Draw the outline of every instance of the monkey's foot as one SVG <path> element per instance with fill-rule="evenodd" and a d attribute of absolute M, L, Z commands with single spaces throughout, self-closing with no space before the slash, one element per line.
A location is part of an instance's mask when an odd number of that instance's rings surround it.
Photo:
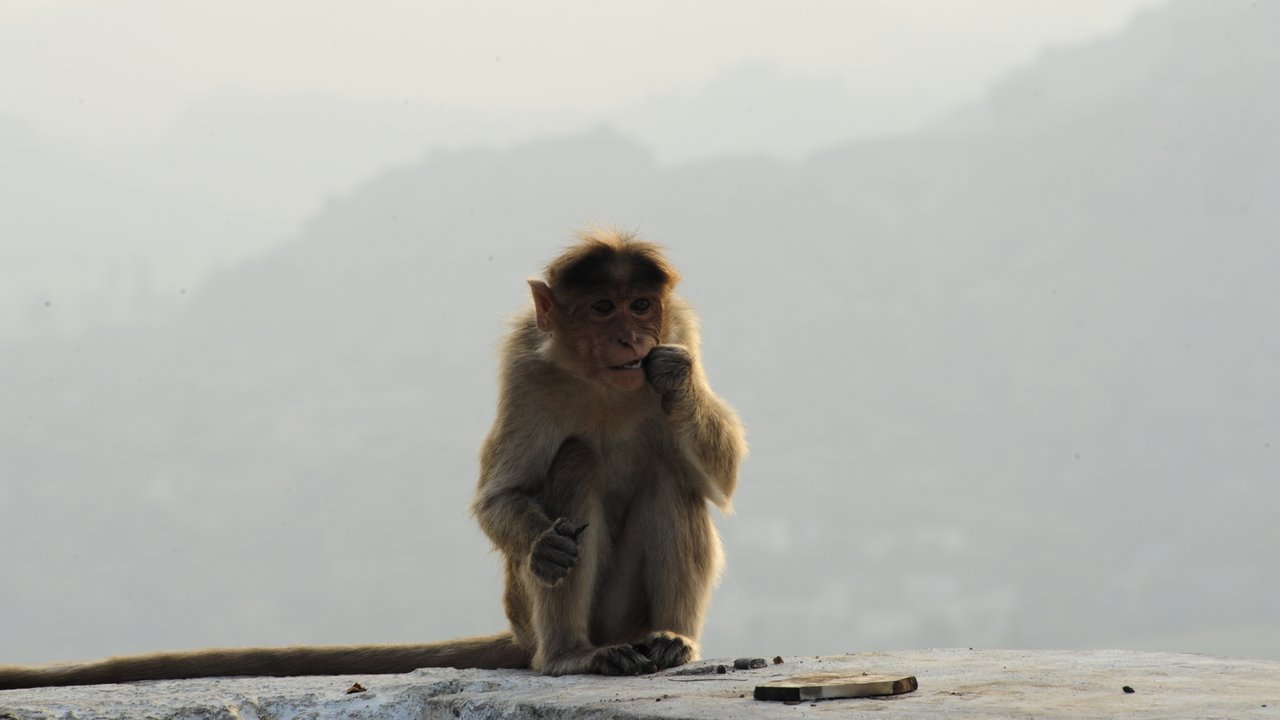
<path fill-rule="evenodd" d="M 698 658 L 698 648 L 696 643 L 687 637 L 668 631 L 654 632 L 645 642 L 636 644 L 634 647 L 660 669 L 664 669 L 685 664 Z"/>
<path fill-rule="evenodd" d="M 634 646 L 627 644 L 599 647 L 591 654 L 588 664 L 588 672 L 605 675 L 636 675 L 657 672 L 658 665 Z"/>

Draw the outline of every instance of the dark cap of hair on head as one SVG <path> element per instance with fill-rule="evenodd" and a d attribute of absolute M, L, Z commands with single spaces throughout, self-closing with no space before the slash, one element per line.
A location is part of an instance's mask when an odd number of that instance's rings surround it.
<path fill-rule="evenodd" d="M 674 287 L 679 281 L 679 274 L 663 255 L 661 247 L 653 243 L 637 239 L 633 234 L 621 230 L 596 228 L 579 233 L 579 242 L 547 266 L 544 278 L 557 295 L 576 295 L 603 288 L 626 286 L 650 288 L 664 292 Z"/>

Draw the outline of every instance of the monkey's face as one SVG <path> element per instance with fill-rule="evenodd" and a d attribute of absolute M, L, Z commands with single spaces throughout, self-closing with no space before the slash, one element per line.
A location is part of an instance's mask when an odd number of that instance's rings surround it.
<path fill-rule="evenodd" d="M 571 313 L 574 322 L 577 352 L 585 376 L 623 391 L 635 391 L 645 387 L 646 380 L 642 362 L 652 348 L 660 343 L 663 311 L 661 297 L 648 293 L 622 292 L 591 295 L 576 303 Z"/>

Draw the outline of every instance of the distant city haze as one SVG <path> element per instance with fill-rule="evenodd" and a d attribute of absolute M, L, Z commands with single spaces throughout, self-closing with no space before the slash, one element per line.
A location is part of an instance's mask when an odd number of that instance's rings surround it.
<path fill-rule="evenodd" d="M 525 282 L 586 223 L 619 224 L 667 246 L 704 321 L 704 356 L 712 386 L 743 415 L 752 445 L 732 517 L 717 517 L 729 560 L 703 639 L 709 655 L 799 655 L 909 647 L 1136 648 L 1279 658 L 1280 436 L 1280 159 L 1273 129 L 1280 126 L 1280 5 L 1243 0 L 1146 2 L 566 3 L 231 3 L 20 1 L 0 7 L 0 513 L 10 552 L 0 553 L 0 662 L 39 662 L 188 647 L 433 640 L 502 629 L 499 564 L 467 512 L 478 448 L 493 414 L 496 345 L 508 317 L 529 302 Z"/>

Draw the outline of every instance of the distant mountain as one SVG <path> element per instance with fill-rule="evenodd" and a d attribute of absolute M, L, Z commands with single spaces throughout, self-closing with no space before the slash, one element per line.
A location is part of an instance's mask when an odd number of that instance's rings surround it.
<path fill-rule="evenodd" d="M 712 653 L 831 652 L 889 646 L 1142 647 L 1272 656 L 1280 635 L 1280 578 L 1273 572 L 1280 468 L 1280 291 L 1280 215 L 1273 209 L 1280 169 L 1273 135 L 1280 99 L 1261 79 L 1280 71 L 1270 5 L 1180 2 L 1147 14 L 1125 32 L 1098 45 L 1050 54 L 993 91 L 991 101 L 950 126 L 895 140 L 844 145 L 797 164 L 750 156 L 664 167 L 642 147 L 605 128 L 499 150 L 433 153 L 331 201 L 283 248 L 218 276 L 163 329 L 7 349 L 0 371 L 0 502 L 10 536 L 42 539 L 32 550 L 0 558 L 0 578 L 23 578 L 23 592 L 3 592 L 0 632 L 14 661 L 184 645 L 434 638 L 499 627 L 497 566 L 464 511 L 474 480 L 474 451 L 492 414 L 493 349 L 505 316 L 528 302 L 523 283 L 585 221 L 617 222 L 669 245 L 703 318 L 711 382 L 743 412 L 753 444 L 734 518 L 721 522 L 731 561 L 707 631 Z"/>
<path fill-rule="evenodd" d="M 966 111 L 971 120 L 978 116 L 1007 127 L 1022 124 L 1051 127 L 1078 122 L 1077 114 L 1126 102 L 1141 102 L 1147 107 L 1144 119 L 1163 125 L 1187 111 L 1196 112 L 1185 103 L 1202 106 L 1201 112 L 1210 112 L 1218 101 L 1254 97 L 1280 58 L 1280 48 L 1275 47 L 1272 27 L 1280 17 L 1280 8 L 1253 0 L 1223 0 L 1210 3 L 1196 0 L 1176 0 L 1139 14 L 1124 32 L 1084 44 L 1046 51 L 1036 62 L 1011 74 L 992 88 L 987 102 Z M 941 123 L 934 131 L 948 130 Z M 1123 115 L 1109 120 L 1124 121 Z M 956 117 L 947 120 L 956 126 Z"/>
<path fill-rule="evenodd" d="M 309 215 L 323 197 L 341 197 L 391 167 L 418 160 L 430 148 L 476 146 L 495 136 L 526 138 L 545 135 L 562 127 L 587 125 L 550 114 L 509 114 L 455 109 L 412 102 L 362 101 L 311 93 L 272 95 L 248 93 L 224 93 L 186 107 L 163 136 L 149 139 L 145 145 L 121 148 L 121 154 L 111 157 L 120 169 L 141 174 L 165 174 L 193 190 L 232 197 L 277 223 L 290 223 L 279 232 L 292 231 L 292 224 Z"/>
<path fill-rule="evenodd" d="M 673 93 L 595 117 L 553 112 L 504 113 L 399 102 L 359 101 L 306 92 L 280 96 L 229 92 L 186 106 L 163 133 L 115 147 L 88 150 L 39 136 L 13 122 L 0 125 L 0 147 L 7 161 L 0 168 L 0 186 L 10 187 L 11 211 L 0 219 L 5 242 L 0 260 L 0 341 L 120 323 L 131 324 L 173 311 L 179 291 L 200 282 L 211 266 L 234 264 L 274 246 L 325 202 L 345 196 L 389 168 L 415 162 L 431 151 L 471 147 L 505 138 L 507 147 L 560 133 L 588 132 L 603 125 L 657 149 L 666 162 L 733 154 L 752 147 L 759 153 L 797 157 L 820 146 L 845 140 L 889 120 L 830 79 L 814 79 L 760 63 L 736 68 L 695 91 Z"/>
<path fill-rule="evenodd" d="M 669 163 L 748 154 L 762 154 L 796 161 L 822 149 L 856 139 L 904 133 L 917 119 L 905 115 L 920 115 L 929 104 L 925 97 L 912 97 L 910 86 L 893 91 L 849 88 L 837 75 L 823 76 L 790 71 L 766 61 L 743 63 L 715 76 L 700 87 L 667 91 L 607 114 L 608 125 L 658 150 L 660 158 Z"/>
<path fill-rule="evenodd" d="M 160 169 L 146 174 L 135 167 L 120 168 L 82 148 L 45 135 L 9 119 L 0 118 L 0 193 L 5 201 L 0 216 L 0 344 L 15 338 L 73 334 L 84 329 L 136 323 L 171 313 L 180 292 L 191 286 L 219 259 L 219 248 L 235 249 L 264 244 L 263 218 L 239 199 L 199 193 L 188 185 L 176 181 L 172 158 L 147 154 L 132 159 L 136 167 L 158 162 Z"/>

